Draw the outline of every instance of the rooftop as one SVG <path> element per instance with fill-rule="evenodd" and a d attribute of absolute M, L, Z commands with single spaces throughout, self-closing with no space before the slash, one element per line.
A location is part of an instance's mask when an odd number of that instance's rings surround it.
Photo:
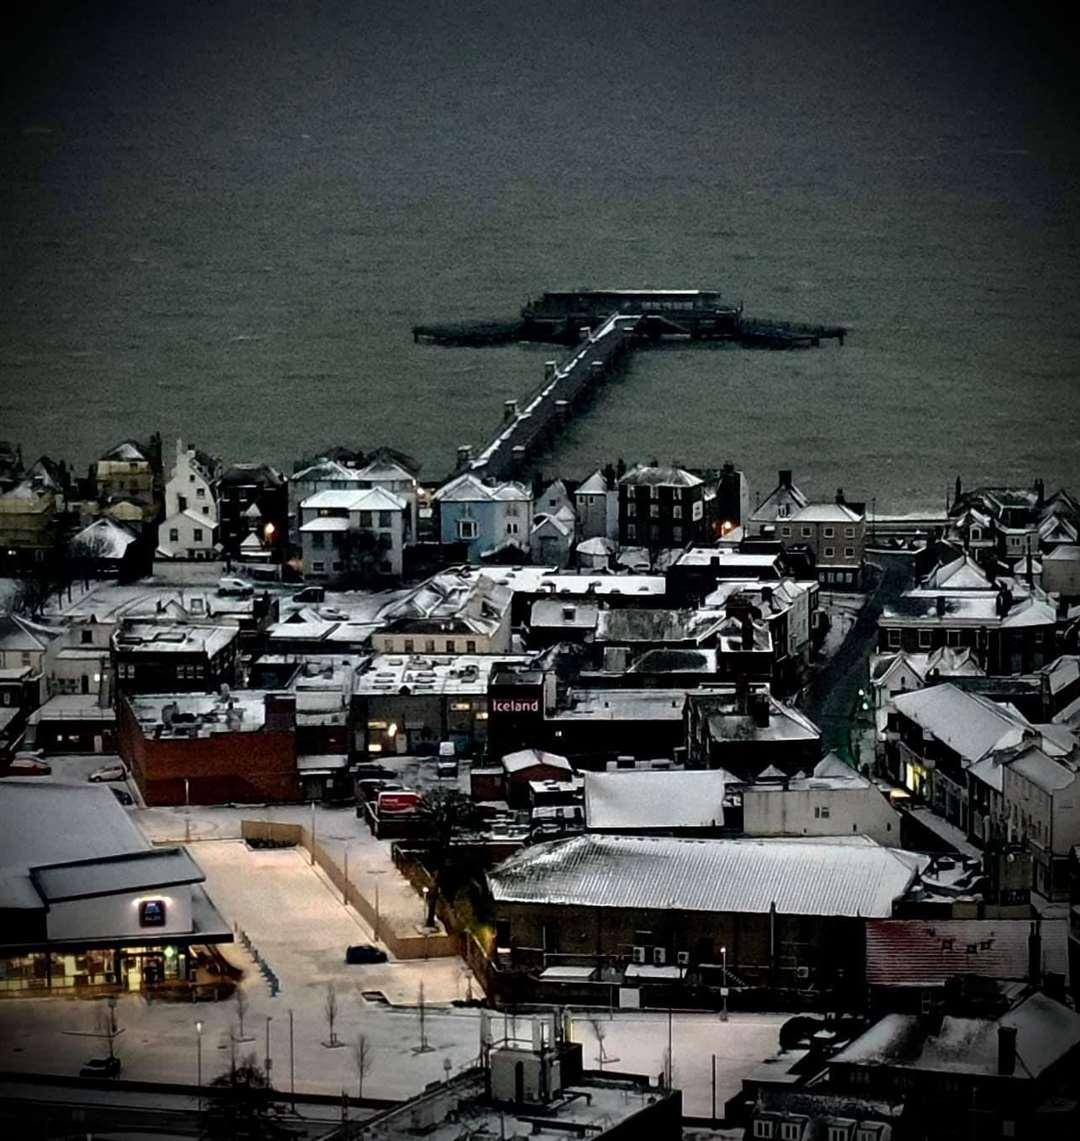
<path fill-rule="evenodd" d="M 113 634 L 114 647 L 121 653 L 172 653 L 203 654 L 211 659 L 237 639 L 238 633 L 236 626 L 198 626 L 175 623 L 164 625 L 146 622 L 128 621 Z"/>
<path fill-rule="evenodd" d="M 894 901 L 908 889 L 916 873 L 929 862 L 927 857 L 880 847 L 863 838 L 851 843 L 792 840 L 710 840 L 614 836 L 591 834 L 527 847 L 487 874 L 495 903 L 560 903 L 580 906 L 767 914 L 773 905 L 780 914 L 889 918 Z"/>
<path fill-rule="evenodd" d="M 899 694 L 893 699 L 897 710 L 965 760 L 972 762 L 994 749 L 1019 741 L 1025 728 L 1030 728 L 1026 720 L 1018 714 L 978 695 L 968 693 L 948 683 L 913 692 Z"/>
<path fill-rule="evenodd" d="M 423 655 L 386 654 L 374 656 L 365 670 L 354 675 L 353 694 L 373 696 L 383 694 L 422 693 L 450 695 L 486 696 L 490 675 L 495 666 L 504 663 L 524 663 L 529 660 L 526 656 L 457 655 Z"/>
<path fill-rule="evenodd" d="M 716 770 L 616 771 L 609 772 L 587 772 L 584 776 L 586 826 L 593 831 L 633 831 L 721 827 L 724 821 L 723 806 L 725 790 L 724 773 Z"/>

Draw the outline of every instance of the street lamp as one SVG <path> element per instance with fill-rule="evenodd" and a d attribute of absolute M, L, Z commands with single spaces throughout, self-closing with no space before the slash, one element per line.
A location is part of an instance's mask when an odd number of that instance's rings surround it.
<path fill-rule="evenodd" d="M 271 1040 L 271 1023 L 274 1017 L 267 1015 L 266 1020 L 265 1051 L 265 1063 L 266 1083 L 268 1089 L 272 1088 L 271 1073 L 272 1069 Z"/>
<path fill-rule="evenodd" d="M 721 1020 L 725 1022 L 728 1020 L 728 987 L 727 964 L 727 954 L 726 945 L 721 947 L 722 965 L 722 982 L 721 993 L 722 1001 Z"/>
<path fill-rule="evenodd" d="M 204 1025 L 202 1020 L 196 1020 L 194 1024 L 197 1036 L 197 1076 L 198 1098 L 198 1111 L 201 1115 L 202 1109 L 202 1063 L 201 1059 L 202 1049 L 202 1034 Z"/>

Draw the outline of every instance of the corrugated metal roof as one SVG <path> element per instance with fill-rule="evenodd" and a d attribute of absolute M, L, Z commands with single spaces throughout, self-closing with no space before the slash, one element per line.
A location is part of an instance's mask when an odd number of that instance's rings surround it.
<path fill-rule="evenodd" d="M 525 848 L 488 874 L 495 902 L 556 903 L 584 906 L 766 914 L 774 902 L 778 913 L 799 915 L 889 917 L 894 900 L 908 889 L 916 870 L 929 862 L 927 857 L 880 847 L 865 838 L 849 843 L 791 840 L 705 840 L 585 835 Z"/>
<path fill-rule="evenodd" d="M 871 985 L 940 984 L 948 977 L 964 974 L 1006 980 L 1024 980 L 1028 973 L 1028 939 L 1031 928 L 1030 920 L 902 920 L 885 919 L 868 921 L 865 934 L 867 983 Z M 1062 923 L 1050 931 L 1044 925 L 1041 961 L 1042 970 L 1063 971 L 1065 955 Z"/>

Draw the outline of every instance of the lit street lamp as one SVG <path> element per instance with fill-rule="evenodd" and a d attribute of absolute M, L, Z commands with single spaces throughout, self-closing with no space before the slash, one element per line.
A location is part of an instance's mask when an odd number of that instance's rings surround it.
<path fill-rule="evenodd" d="M 722 966 L 722 982 L 721 993 L 722 1001 L 721 1020 L 726 1022 L 728 1019 L 728 990 L 727 959 L 726 946 L 721 946 Z"/>
<path fill-rule="evenodd" d="M 198 1111 L 201 1115 L 202 1109 L 202 1063 L 201 1059 L 202 1049 L 202 1042 L 203 1022 L 197 1019 L 194 1024 L 197 1036 L 197 1076 L 198 1098 Z"/>

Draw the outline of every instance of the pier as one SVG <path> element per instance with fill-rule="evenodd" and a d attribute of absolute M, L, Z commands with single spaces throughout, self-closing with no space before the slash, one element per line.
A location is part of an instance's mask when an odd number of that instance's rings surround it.
<path fill-rule="evenodd" d="M 470 446 L 459 447 L 456 472 L 470 471 L 482 478 L 501 480 L 523 478 L 536 458 L 549 448 L 558 434 L 606 381 L 617 375 L 634 343 L 672 338 L 694 341 L 724 341 L 750 348 L 808 349 L 832 338 L 842 345 L 847 331 L 844 327 L 745 317 L 742 306 L 723 302 L 718 291 L 698 290 L 665 291 L 583 290 L 546 293 L 522 309 L 520 319 L 426 324 L 412 327 L 414 341 L 445 346 L 485 346 L 525 340 L 575 346 L 565 361 L 545 361 L 543 385 L 520 408 L 517 400 L 505 401 L 502 425 L 475 457 Z"/>

